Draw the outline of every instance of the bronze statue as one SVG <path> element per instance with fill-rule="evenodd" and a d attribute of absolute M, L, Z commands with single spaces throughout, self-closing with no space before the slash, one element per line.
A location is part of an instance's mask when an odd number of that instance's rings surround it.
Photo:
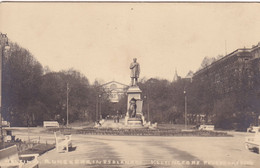
<path fill-rule="evenodd" d="M 129 110 L 129 117 L 134 118 L 136 117 L 136 109 L 137 107 L 136 103 L 136 99 L 132 98 L 129 103 L 130 103 Z"/>
<path fill-rule="evenodd" d="M 137 85 L 138 80 L 140 72 L 140 67 L 139 63 L 135 62 L 138 60 L 135 58 L 134 58 L 132 63 L 130 65 L 131 73 L 130 78 L 131 76 L 131 86 L 133 86 Z"/>

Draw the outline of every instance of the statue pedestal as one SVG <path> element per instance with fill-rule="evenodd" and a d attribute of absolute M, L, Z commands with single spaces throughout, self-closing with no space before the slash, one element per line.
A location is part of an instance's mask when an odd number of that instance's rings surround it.
<path fill-rule="evenodd" d="M 137 85 L 135 86 L 128 87 L 130 88 L 127 90 L 128 99 L 127 100 L 128 104 L 127 102 L 128 106 L 127 104 L 127 109 L 129 109 L 129 103 L 132 98 L 136 99 L 137 100 L 141 100 L 141 94 L 142 92 L 138 86 Z"/>
<path fill-rule="evenodd" d="M 143 127 L 143 123 L 141 118 L 128 118 L 127 122 L 127 126 L 132 127 Z"/>
<path fill-rule="evenodd" d="M 127 103 L 127 112 L 125 120 L 125 125 L 132 126 L 142 126 L 144 122 L 144 118 L 142 110 L 143 104 L 143 100 L 141 98 L 141 94 L 142 92 L 138 86 L 137 85 L 135 86 L 131 86 L 127 91 L 127 98 L 128 96 Z M 129 103 L 132 98 L 134 98 L 136 101 L 136 117 L 133 117 L 129 116 L 129 111 L 130 103 Z"/>

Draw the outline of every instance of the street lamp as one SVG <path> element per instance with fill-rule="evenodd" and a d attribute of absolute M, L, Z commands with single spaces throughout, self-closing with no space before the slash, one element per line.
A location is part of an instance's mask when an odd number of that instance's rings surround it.
<path fill-rule="evenodd" d="M 4 60 L 5 56 L 4 54 L 9 51 L 10 47 L 8 43 L 8 39 L 7 34 L 2 34 L 1 32 L 0 37 L 0 50 L 1 48 L 0 55 L 1 53 L 0 58 L 0 121 L 1 137 L 1 142 L 4 142 L 3 132 L 2 117 L 2 110 L 3 112 L 2 103 L 2 85 L 3 87 L 2 83 L 3 79 L 2 81 L 3 75 L 2 71 L 3 73 Z"/>
<path fill-rule="evenodd" d="M 144 99 L 146 99 L 147 103 L 147 111 L 148 123 L 150 120 L 150 113 L 149 102 L 147 94 L 146 96 L 145 94 Z"/>
<path fill-rule="evenodd" d="M 67 128 L 69 124 L 69 109 L 68 105 L 69 101 L 69 85 L 67 82 L 67 93 L 66 91 L 67 95 L 66 98 L 67 96 L 67 103 L 66 101 L 67 107 L 67 126 L 66 124 Z"/>
<path fill-rule="evenodd" d="M 96 95 L 96 122 L 98 122 L 98 106 L 99 104 L 98 95 Z"/>
<path fill-rule="evenodd" d="M 184 91 L 185 103 L 185 131 L 187 128 L 187 100 L 186 91 L 184 87 Z"/>
<path fill-rule="evenodd" d="M 101 99 L 102 95 L 100 94 L 98 95 L 99 99 L 99 108 L 100 120 L 102 119 L 101 106 Z"/>

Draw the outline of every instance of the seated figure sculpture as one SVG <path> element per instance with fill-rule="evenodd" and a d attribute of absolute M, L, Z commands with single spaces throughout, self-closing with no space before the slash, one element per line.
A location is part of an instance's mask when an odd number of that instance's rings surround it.
<path fill-rule="evenodd" d="M 129 103 L 130 103 L 129 110 L 128 109 L 129 117 L 134 118 L 136 117 L 136 110 L 137 106 L 136 103 L 136 99 L 132 98 Z"/>

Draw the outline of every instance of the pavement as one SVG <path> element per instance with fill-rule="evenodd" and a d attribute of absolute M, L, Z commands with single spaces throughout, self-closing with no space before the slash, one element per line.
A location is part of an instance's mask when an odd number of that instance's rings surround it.
<path fill-rule="evenodd" d="M 106 120 L 102 125 L 103 128 L 123 128 L 126 126 L 124 124 L 125 120 L 121 118 L 120 117 L 119 123 L 115 122 L 113 121 L 115 120 L 110 119 L 112 120 Z"/>
<path fill-rule="evenodd" d="M 40 168 L 48 168 L 55 167 L 59 168 L 74 167 L 80 168 L 81 167 L 91 168 L 102 167 L 116 167 L 129 168 L 136 167 L 140 168 L 145 167 L 154 167 L 158 168 L 167 167 L 174 167 L 211 168 L 227 168 L 231 167 L 236 168 L 255 168 L 260 166 L 260 155 L 246 150 L 244 146 L 244 141 L 246 136 L 253 136 L 253 134 L 237 132 L 228 132 L 234 136 L 232 137 L 170 137 L 148 136 L 118 136 L 92 135 L 72 134 L 73 149 L 67 153 L 57 152 L 55 149 L 48 152 L 39 157 L 40 164 Z M 14 128 L 13 134 L 18 138 L 25 140 L 29 138 L 35 138 L 40 137 L 41 142 L 53 143 L 55 142 L 54 135 L 50 133 L 43 133 L 44 128 Z"/>

